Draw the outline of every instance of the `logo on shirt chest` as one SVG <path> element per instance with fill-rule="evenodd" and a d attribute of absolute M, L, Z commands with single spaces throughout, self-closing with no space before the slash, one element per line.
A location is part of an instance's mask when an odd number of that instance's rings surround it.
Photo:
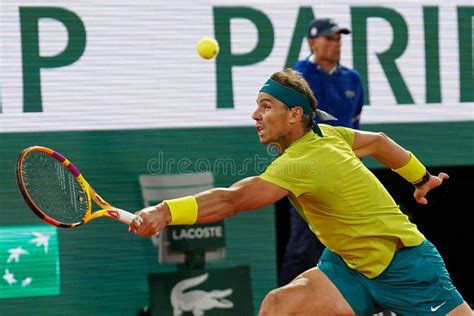
<path fill-rule="evenodd" d="M 355 96 L 355 91 L 351 90 L 346 90 L 345 92 L 345 96 L 349 98 L 351 98 Z"/>

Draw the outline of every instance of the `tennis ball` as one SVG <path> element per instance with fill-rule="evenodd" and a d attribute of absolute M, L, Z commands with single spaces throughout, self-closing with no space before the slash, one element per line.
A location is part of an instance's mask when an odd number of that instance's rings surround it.
<path fill-rule="evenodd" d="M 204 59 L 211 59 L 215 57 L 219 52 L 219 47 L 218 43 L 215 39 L 211 38 L 203 38 L 198 41 L 197 46 L 197 51 L 200 56 Z"/>

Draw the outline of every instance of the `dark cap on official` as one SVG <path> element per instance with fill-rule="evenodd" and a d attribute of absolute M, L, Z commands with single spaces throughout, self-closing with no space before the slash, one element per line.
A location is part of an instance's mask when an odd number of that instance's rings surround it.
<path fill-rule="evenodd" d="M 329 36 L 336 33 L 348 34 L 352 32 L 347 28 L 342 28 L 338 26 L 336 22 L 332 19 L 328 18 L 322 18 L 320 19 L 316 19 L 311 22 L 308 27 L 308 33 L 307 35 L 308 39 L 313 39 L 319 36 Z"/>

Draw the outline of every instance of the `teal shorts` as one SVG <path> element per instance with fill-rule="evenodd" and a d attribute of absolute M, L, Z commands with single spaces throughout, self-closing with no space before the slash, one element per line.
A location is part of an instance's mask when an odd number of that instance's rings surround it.
<path fill-rule="evenodd" d="M 420 246 L 403 248 L 397 251 L 389 266 L 378 277 L 371 279 L 360 273 L 348 267 L 342 258 L 328 249 L 325 250 L 317 266 L 335 285 L 357 315 L 370 315 L 387 309 L 399 315 L 444 315 L 463 303 L 463 298 L 453 285 L 449 274 L 439 253 L 430 241 L 426 240 Z"/>

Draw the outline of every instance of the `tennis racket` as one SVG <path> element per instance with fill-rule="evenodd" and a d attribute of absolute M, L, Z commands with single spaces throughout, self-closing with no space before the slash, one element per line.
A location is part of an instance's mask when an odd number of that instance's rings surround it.
<path fill-rule="evenodd" d="M 137 224 L 141 224 L 142 219 L 138 216 L 113 206 L 100 197 L 87 182 L 76 167 L 66 158 L 54 150 L 39 146 L 34 146 L 25 149 L 18 158 L 16 168 L 17 181 L 22 195 L 28 205 L 37 216 L 47 223 L 61 228 L 74 228 L 101 217 L 109 217 L 129 225 L 134 219 Z M 92 200 L 101 208 L 92 212 Z"/>

